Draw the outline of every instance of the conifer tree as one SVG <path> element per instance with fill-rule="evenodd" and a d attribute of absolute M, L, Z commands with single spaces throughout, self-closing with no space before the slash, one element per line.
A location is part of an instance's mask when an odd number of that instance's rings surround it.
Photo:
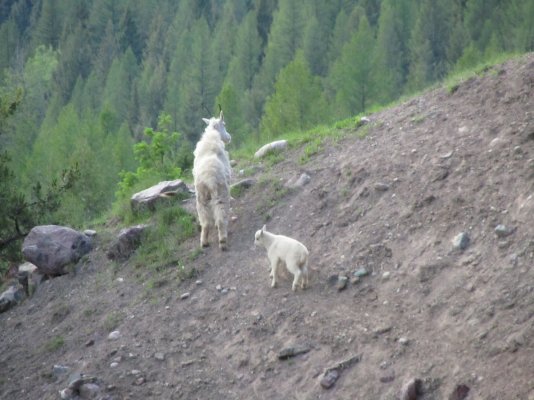
<path fill-rule="evenodd" d="M 312 75 L 302 52 L 298 52 L 294 60 L 279 72 L 275 86 L 275 91 L 265 104 L 265 112 L 260 124 L 262 141 L 267 141 L 271 140 L 282 133 L 294 130 L 300 130 L 309 128 L 321 122 L 327 122 L 329 111 L 322 89 L 317 79 Z"/>

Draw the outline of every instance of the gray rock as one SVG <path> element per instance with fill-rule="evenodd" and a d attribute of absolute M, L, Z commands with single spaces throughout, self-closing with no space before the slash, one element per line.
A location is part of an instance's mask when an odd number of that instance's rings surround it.
<path fill-rule="evenodd" d="M 97 232 L 95 230 L 87 229 L 82 232 L 87 236 L 91 237 L 95 237 L 97 234 Z"/>
<path fill-rule="evenodd" d="M 66 274 L 64 268 L 70 264 L 77 262 L 81 257 L 91 251 L 92 247 L 92 242 L 91 238 L 84 234 L 67 227 L 52 225 L 34 227 L 26 237 L 23 243 L 22 252 L 25 260 L 34 264 L 43 274 L 55 276 Z"/>
<path fill-rule="evenodd" d="M 417 400 L 418 394 L 419 394 L 421 390 L 422 382 L 420 379 L 412 379 L 409 381 L 402 387 L 400 395 L 400 400 Z"/>
<path fill-rule="evenodd" d="M 69 367 L 61 365 L 54 365 L 53 368 L 53 375 L 57 377 L 58 377 L 67 373 L 70 369 Z"/>
<path fill-rule="evenodd" d="M 452 241 L 453 248 L 456 250 L 464 250 L 468 247 L 470 243 L 470 239 L 469 235 L 465 232 L 462 232 L 455 236 Z"/>
<path fill-rule="evenodd" d="M 14 284 L 16 285 L 11 286 L 5 291 L 0 295 L 0 313 L 4 312 L 10 309 L 21 302 L 26 298 L 26 294 L 23 286 L 19 284 Z"/>
<path fill-rule="evenodd" d="M 366 268 L 362 267 L 361 267 L 352 274 L 355 276 L 360 278 L 368 275 L 369 273 Z"/>
<path fill-rule="evenodd" d="M 108 251 L 107 257 L 112 260 L 125 260 L 129 258 L 134 251 L 138 248 L 149 225 L 143 224 L 138 225 L 122 229 L 114 242 Z"/>
<path fill-rule="evenodd" d="M 113 331 L 108 335 L 108 339 L 112 340 L 116 340 L 121 337 L 120 331 L 116 330 L 117 331 Z"/>
<path fill-rule="evenodd" d="M 287 347 L 283 349 L 279 352 L 278 357 L 281 360 L 286 360 L 301 354 L 304 354 L 310 351 L 311 349 L 309 346 L 305 345 L 296 345 L 298 346 L 293 346 Z"/>
<path fill-rule="evenodd" d="M 190 293 L 189 292 L 185 292 L 187 293 L 184 293 L 180 296 L 181 300 L 184 300 L 190 297 Z"/>
<path fill-rule="evenodd" d="M 79 394 L 82 399 L 97 399 L 100 393 L 100 388 L 97 384 L 93 383 L 86 383 L 82 385 L 81 386 L 79 390 Z"/>
<path fill-rule="evenodd" d="M 326 371 L 320 382 L 321 386 L 326 389 L 329 389 L 334 386 L 334 385 L 337 381 L 339 379 L 340 375 L 339 371 L 336 369 L 332 369 L 334 370 L 330 370 Z"/>
<path fill-rule="evenodd" d="M 155 353 L 154 357 L 156 360 L 163 361 L 165 360 L 165 354 L 161 352 L 156 352 L 158 353 Z"/>
<path fill-rule="evenodd" d="M 171 181 L 163 181 L 149 188 L 134 194 L 131 198 L 131 207 L 133 211 L 137 211 L 144 209 L 154 210 L 157 204 L 163 200 L 175 196 L 180 196 L 189 197 L 190 193 L 189 189 L 183 180 L 178 179 Z"/>
<path fill-rule="evenodd" d="M 230 186 L 230 189 L 234 188 L 239 187 L 246 189 L 247 189 L 253 186 L 256 182 L 256 180 L 252 178 L 246 178 L 248 179 L 243 179 L 235 183 Z"/>
<path fill-rule="evenodd" d="M 468 396 L 470 389 L 467 385 L 463 384 L 458 384 L 448 398 L 448 400 L 463 400 Z"/>
<path fill-rule="evenodd" d="M 289 188 L 300 188 L 306 185 L 311 181 L 311 177 L 307 173 L 303 173 L 297 178 L 295 177 L 291 179 L 287 182 L 285 186 Z"/>
<path fill-rule="evenodd" d="M 94 383 L 96 382 L 96 378 L 91 376 L 86 375 L 82 373 L 76 372 L 69 377 L 69 380 L 68 389 L 70 389 L 76 393 L 79 392 L 80 389 L 82 385 L 90 383 Z"/>
<path fill-rule="evenodd" d="M 374 187 L 376 191 L 383 192 L 387 191 L 391 188 L 390 187 L 388 184 L 381 182 L 377 182 L 379 183 L 375 183 Z"/>
<path fill-rule="evenodd" d="M 347 287 L 348 281 L 348 277 L 343 275 L 340 275 L 337 280 L 336 287 L 338 291 L 342 291 L 343 290 Z"/>
<path fill-rule="evenodd" d="M 497 236 L 497 237 L 502 238 L 506 237 L 513 233 L 513 229 L 509 228 L 506 226 L 502 224 L 500 224 L 495 227 L 494 231 Z"/>
<path fill-rule="evenodd" d="M 268 154 L 272 152 L 278 152 L 286 149 L 289 143 L 285 140 L 279 140 L 267 144 L 263 146 L 257 151 L 256 152 L 254 156 L 256 158 L 262 158 Z"/>

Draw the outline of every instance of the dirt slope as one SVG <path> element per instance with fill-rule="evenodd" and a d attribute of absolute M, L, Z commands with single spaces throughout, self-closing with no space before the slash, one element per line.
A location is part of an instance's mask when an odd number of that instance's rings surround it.
<path fill-rule="evenodd" d="M 69 376 L 51 373 L 55 363 L 97 377 L 103 399 L 398 399 L 404 384 L 415 377 L 423 380 L 419 399 L 534 399 L 534 53 L 484 72 L 483 76 L 464 82 L 455 90 L 437 89 L 391 109 L 370 116 L 370 125 L 337 141 L 330 141 L 306 164 L 298 163 L 304 149 L 289 150 L 284 162 L 256 171 L 257 185 L 233 202 L 229 252 L 223 253 L 213 246 L 193 260 L 199 276 L 184 283 L 162 282 L 160 287 L 147 290 L 130 265 L 112 266 L 103 255 L 109 243 L 101 238 L 99 247 L 73 274 L 49 281 L 28 301 L 0 316 L 0 399 L 57 399 Z M 297 238 L 309 247 L 313 271 L 311 288 L 292 294 L 289 276 L 276 289 L 270 288 L 265 250 L 253 249 L 254 232 L 267 221 L 268 230 Z M 330 390 L 320 386 L 325 370 L 356 356 L 360 360 L 341 370 L 339 378 Z M 338 291 L 335 281 L 340 274 L 352 279 L 354 272 L 363 267 L 372 273 Z M 286 191 L 282 185 L 306 172 L 311 178 L 309 185 Z M 462 231 L 470 236 L 470 244 L 464 251 L 453 249 L 452 239 Z M 279 360 L 280 351 L 292 345 L 309 351 L 286 360 Z M 191 239 L 177 250 L 186 256 L 194 253 L 199 238 Z M 55 352 L 43 349 L 57 335 L 65 339 Z M 114 342 L 106 337 L 112 324 L 122 333 Z M 503 224 L 507 231 L 499 238 L 494 229 Z M 357 139 L 362 129 L 368 129 L 365 139 Z"/>

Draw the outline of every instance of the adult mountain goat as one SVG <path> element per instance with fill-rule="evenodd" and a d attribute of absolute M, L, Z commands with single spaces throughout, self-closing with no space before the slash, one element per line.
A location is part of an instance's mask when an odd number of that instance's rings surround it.
<path fill-rule="evenodd" d="M 225 149 L 225 145 L 231 142 L 231 136 L 226 130 L 222 110 L 218 118 L 203 119 L 207 126 L 194 151 L 194 160 L 193 173 L 196 196 L 196 206 L 201 229 L 200 243 L 202 247 L 209 246 L 209 233 L 212 228 L 217 227 L 220 250 L 227 250 L 228 209 L 230 197 L 229 192 L 229 184 L 231 173 L 231 169 L 227 151 Z"/>

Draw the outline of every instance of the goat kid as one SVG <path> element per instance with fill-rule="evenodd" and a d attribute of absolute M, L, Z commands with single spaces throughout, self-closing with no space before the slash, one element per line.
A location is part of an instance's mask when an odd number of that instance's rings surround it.
<path fill-rule="evenodd" d="M 300 289 L 304 289 L 308 286 L 309 280 L 308 259 L 309 253 L 307 249 L 303 244 L 296 240 L 286 236 L 273 234 L 267 231 L 265 225 L 255 233 L 255 245 L 260 245 L 266 248 L 271 270 L 270 276 L 272 279 L 271 287 L 276 287 L 277 281 L 278 269 L 281 265 L 285 265 L 287 270 L 292 273 L 294 277 L 292 286 L 292 290 L 295 291 L 300 281 Z"/>

